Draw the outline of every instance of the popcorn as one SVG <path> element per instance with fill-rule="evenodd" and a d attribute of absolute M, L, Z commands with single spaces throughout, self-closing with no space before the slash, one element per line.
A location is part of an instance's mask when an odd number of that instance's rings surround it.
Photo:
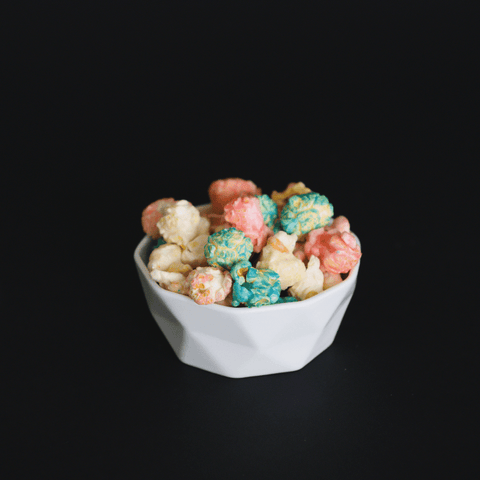
<path fill-rule="evenodd" d="M 187 274 L 192 270 L 191 266 L 183 264 L 181 260 L 182 250 L 178 245 L 172 244 L 164 244 L 152 251 L 147 266 L 151 276 L 159 285 L 168 290 L 178 293 L 186 294 L 185 274 Z"/>
<path fill-rule="evenodd" d="M 200 212 L 189 202 L 185 200 L 180 200 L 173 205 L 166 208 L 166 214 L 158 221 L 157 226 L 160 233 L 168 243 L 174 243 L 184 247 L 185 245 L 199 234 L 208 232 L 209 221 L 204 217 L 200 217 Z"/>
<path fill-rule="evenodd" d="M 347 273 L 357 264 L 361 256 L 360 249 L 356 242 L 355 237 L 348 231 L 341 232 L 335 229 L 328 230 L 324 228 L 320 228 L 312 231 L 307 235 L 307 239 L 305 245 L 305 252 L 308 258 L 312 255 L 318 256 L 321 261 L 321 267 L 323 271 L 327 271 L 334 274 Z"/>
<path fill-rule="evenodd" d="M 291 196 L 287 203 L 283 208 L 281 212 L 281 223 L 283 228 L 287 233 L 299 235 L 305 234 L 315 229 L 328 225 L 333 215 L 333 207 L 328 201 L 326 197 L 314 192 Z"/>
<path fill-rule="evenodd" d="M 339 274 L 334 274 L 327 271 L 323 271 L 324 281 L 323 285 L 323 289 L 326 290 L 342 282 L 343 280 L 341 275 Z"/>
<path fill-rule="evenodd" d="M 267 195 L 257 195 L 256 197 L 259 201 L 260 208 L 263 218 L 264 223 L 271 229 L 273 229 L 276 220 L 278 215 L 278 207 L 276 203 Z"/>
<path fill-rule="evenodd" d="M 290 197 L 294 195 L 297 195 L 311 192 L 311 190 L 305 186 L 304 182 L 299 182 L 297 183 L 293 182 L 288 185 L 286 190 L 282 192 L 272 191 L 271 198 L 277 205 L 280 212 Z"/>
<path fill-rule="evenodd" d="M 208 194 L 211 202 L 213 213 L 222 213 L 226 204 L 235 199 L 243 195 L 261 195 L 261 190 L 251 181 L 238 178 L 226 178 L 228 179 L 213 181 L 208 190 Z"/>
<path fill-rule="evenodd" d="M 143 211 L 141 220 L 143 231 L 149 236 L 153 239 L 157 239 L 161 236 L 157 226 L 157 223 L 164 214 L 167 207 L 172 205 L 176 201 L 172 198 L 164 198 L 156 201 L 147 206 Z"/>
<path fill-rule="evenodd" d="M 194 268 L 201 266 L 207 266 L 207 261 L 204 252 L 204 248 L 207 242 L 209 235 L 207 234 L 201 234 L 194 238 L 194 239 L 187 243 L 185 250 L 182 251 L 181 256 L 181 261 L 186 264 L 188 264 Z"/>
<path fill-rule="evenodd" d="M 281 231 L 268 239 L 266 246 L 262 250 L 259 260 L 256 266 L 257 269 L 272 269 L 280 275 L 281 289 L 284 290 L 289 287 L 302 280 L 306 272 L 306 268 L 303 262 L 292 253 L 298 237 L 295 234 L 291 235 Z"/>
<path fill-rule="evenodd" d="M 317 257 L 312 255 L 307 266 L 306 274 L 302 280 L 296 283 L 288 289 L 288 293 L 299 300 L 305 300 L 323 291 L 324 276 L 320 268 L 320 261 Z"/>
<path fill-rule="evenodd" d="M 236 199 L 230 202 L 224 207 L 225 219 L 228 222 L 234 227 L 244 232 L 246 236 L 252 240 L 254 252 L 260 252 L 265 245 L 269 236 L 273 235 L 273 231 L 265 225 L 262 213 L 259 198 L 252 196 L 244 196 Z"/>
<path fill-rule="evenodd" d="M 229 272 L 216 267 L 199 267 L 190 272 L 186 279 L 188 295 L 198 304 L 203 305 L 210 304 L 224 300 L 230 292 L 232 287 L 232 278 Z"/>
<path fill-rule="evenodd" d="M 195 207 L 187 200 L 176 201 L 172 198 L 164 198 L 150 204 L 142 213 L 142 229 L 156 244 L 150 255 L 147 267 L 151 276 L 162 288 L 191 297 L 198 305 L 215 304 L 231 307 L 254 307 L 302 301 L 340 284 L 361 257 L 360 248 L 350 230 L 350 223 L 344 215 L 333 218 L 333 207 L 326 197 L 310 190 L 302 182 L 290 183 L 284 192 L 273 191 L 271 196 L 261 194 L 261 190 L 252 182 L 238 178 L 213 181 L 209 188 L 210 205 Z"/>
<path fill-rule="evenodd" d="M 242 261 L 235 264 L 231 270 L 231 276 L 234 281 L 233 288 L 233 297 L 232 306 L 237 306 L 243 303 L 248 307 L 256 307 L 273 304 L 279 300 L 281 291 L 281 287 L 278 274 L 272 270 L 268 269 L 254 269 L 249 261 Z"/>
<path fill-rule="evenodd" d="M 249 259 L 253 251 L 253 245 L 251 239 L 245 236 L 242 231 L 232 227 L 233 228 L 224 229 L 209 236 L 204 249 L 206 259 L 209 265 L 216 267 L 230 268 L 236 263 L 240 261 Z"/>
<path fill-rule="evenodd" d="M 164 244 L 153 250 L 150 255 L 149 260 L 147 267 L 149 271 L 156 270 L 166 271 L 168 267 L 172 264 L 177 262 L 181 262 L 182 249 L 178 245 L 172 244 Z"/>

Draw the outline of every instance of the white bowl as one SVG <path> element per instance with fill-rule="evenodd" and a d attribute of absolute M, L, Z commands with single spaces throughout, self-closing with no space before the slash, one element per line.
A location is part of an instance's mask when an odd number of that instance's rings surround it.
<path fill-rule="evenodd" d="M 295 371 L 301 369 L 332 344 L 355 288 L 360 261 L 352 270 L 344 281 L 309 299 L 297 302 L 250 308 L 244 307 L 238 308 L 219 305 L 198 305 L 189 297 L 165 290 L 151 278 L 147 268 L 148 257 L 156 242 L 145 236 L 134 251 L 134 258 L 149 309 L 179 359 L 186 364 L 214 373 L 233 378 L 240 378 Z"/>

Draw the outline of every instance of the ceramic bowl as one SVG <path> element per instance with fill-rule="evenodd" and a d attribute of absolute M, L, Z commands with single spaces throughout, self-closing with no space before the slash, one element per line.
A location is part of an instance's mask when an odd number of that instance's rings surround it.
<path fill-rule="evenodd" d="M 134 251 L 134 259 L 149 309 L 178 358 L 186 364 L 217 374 L 233 378 L 239 378 L 289 372 L 301 369 L 332 344 L 355 288 L 360 263 L 359 261 L 343 282 L 309 299 L 297 302 L 251 308 L 243 307 L 237 308 L 219 305 L 198 305 L 189 297 L 168 291 L 160 287 L 150 276 L 147 268 L 148 258 L 156 242 L 145 236 Z"/>

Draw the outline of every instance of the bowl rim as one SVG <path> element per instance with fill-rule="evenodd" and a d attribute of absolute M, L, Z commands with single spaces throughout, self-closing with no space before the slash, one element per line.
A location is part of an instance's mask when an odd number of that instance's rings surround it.
<path fill-rule="evenodd" d="M 140 255 L 140 252 L 148 243 L 154 240 L 146 234 L 134 250 L 134 260 L 137 266 L 157 294 L 170 298 L 175 301 L 186 302 L 190 305 L 194 305 L 203 311 L 211 309 L 216 310 L 228 309 L 229 312 L 233 310 L 240 315 L 255 314 L 265 312 L 263 308 L 257 307 L 235 307 L 215 304 L 201 305 L 197 304 L 193 299 L 188 296 L 166 290 L 154 281 Z M 347 289 L 349 285 L 355 282 L 357 277 L 361 259 L 357 263 L 342 282 L 321 292 L 321 294 L 316 295 L 308 299 L 296 302 L 292 302 L 270 305 L 266 305 L 263 307 L 269 307 L 267 311 L 270 312 L 276 309 L 293 309 L 312 305 L 316 302 L 320 303 L 324 299 L 336 293 L 340 289 Z M 361 248 L 360 240 L 354 232 L 350 232 L 355 238 Z"/>

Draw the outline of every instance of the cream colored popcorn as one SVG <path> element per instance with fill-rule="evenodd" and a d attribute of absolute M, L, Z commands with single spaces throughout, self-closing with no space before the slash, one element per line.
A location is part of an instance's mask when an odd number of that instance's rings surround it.
<path fill-rule="evenodd" d="M 198 225 L 197 224 L 196 236 L 203 235 L 205 234 L 208 235 L 210 234 L 210 222 L 208 218 L 204 217 L 200 217 Z"/>
<path fill-rule="evenodd" d="M 306 274 L 306 268 L 303 262 L 292 253 L 295 247 L 297 239 L 297 234 L 288 235 L 285 231 L 281 231 L 269 238 L 266 246 L 262 250 L 259 260 L 256 265 L 256 269 L 270 269 L 275 271 L 280 277 L 281 289 L 283 290 L 294 285 L 302 280 Z"/>
<path fill-rule="evenodd" d="M 305 300 L 323 291 L 324 276 L 320 268 L 320 261 L 317 256 L 312 255 L 309 260 L 304 278 L 289 288 L 289 294 L 299 300 Z"/>
<path fill-rule="evenodd" d="M 149 260 L 147 267 L 150 272 L 154 270 L 167 271 L 168 267 L 172 264 L 176 262 L 181 262 L 182 248 L 176 244 L 168 243 L 160 246 L 152 251 L 150 255 Z"/>
<path fill-rule="evenodd" d="M 186 284 L 185 282 L 186 276 L 193 268 L 189 265 L 184 264 L 181 260 L 182 252 L 182 248 L 175 244 L 165 244 L 153 250 L 150 255 L 147 267 L 152 278 L 162 287 L 174 292 L 186 294 Z"/>
<path fill-rule="evenodd" d="M 156 270 L 154 270 L 150 273 L 152 277 L 159 285 L 167 290 L 177 293 L 187 295 L 187 288 L 188 286 L 185 275 L 181 273 Z"/>
<path fill-rule="evenodd" d="M 231 291 L 232 285 L 232 279 L 230 273 L 226 270 L 219 268 L 207 266 L 209 267 L 198 267 L 187 275 L 187 294 L 197 303 L 203 305 L 223 301 Z"/>
<path fill-rule="evenodd" d="M 205 257 L 204 251 L 204 247 L 207 242 L 208 238 L 208 233 L 206 234 L 201 234 L 199 235 L 189 242 L 187 244 L 181 255 L 181 261 L 186 264 L 190 265 L 191 267 L 195 268 L 199 266 L 207 266 L 207 261 Z"/>
<path fill-rule="evenodd" d="M 164 216 L 158 221 L 157 226 L 161 235 L 167 243 L 173 243 L 185 247 L 187 243 L 198 235 L 197 231 L 205 229 L 205 221 L 200 222 L 200 211 L 189 202 L 185 200 L 179 200 L 173 205 L 167 208 Z"/>

